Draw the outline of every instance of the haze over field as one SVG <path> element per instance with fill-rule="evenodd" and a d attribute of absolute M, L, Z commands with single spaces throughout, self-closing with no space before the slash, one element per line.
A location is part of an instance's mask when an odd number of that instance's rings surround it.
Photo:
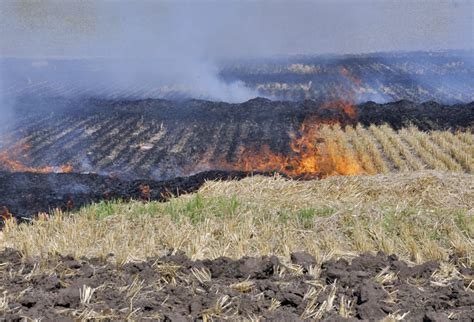
<path fill-rule="evenodd" d="M 2 56 L 25 56 L 29 57 L 48 56 L 103 56 L 160 57 L 177 58 L 206 56 L 212 58 L 218 57 L 265 56 L 280 54 L 348 53 L 405 50 L 473 49 L 473 2 L 468 0 L 444 0 L 428 1 L 424 0 L 380 1 L 369 0 L 349 1 L 136 1 L 41 1 L 19 0 L 1 2 L 0 37 L 2 44 L 0 49 Z"/>
<path fill-rule="evenodd" d="M 386 1 L 363 0 L 357 1 L 114 1 L 64 1 L 46 0 L 40 1 L 21 0 L 0 2 L 0 57 L 56 58 L 113 57 L 115 61 L 104 66 L 101 75 L 105 80 L 119 80 L 124 88 L 140 82 L 159 81 L 160 85 L 178 85 L 192 96 L 231 101 L 242 101 L 257 96 L 256 92 L 246 87 L 241 82 L 225 83 L 219 79 L 219 62 L 229 59 L 297 54 L 344 53 L 357 53 L 378 51 L 468 49 L 473 49 L 473 1 L 464 0 L 422 1 L 418 0 Z M 88 77 L 71 71 L 71 78 Z M 139 64 L 137 60 L 153 61 L 147 64 Z"/>

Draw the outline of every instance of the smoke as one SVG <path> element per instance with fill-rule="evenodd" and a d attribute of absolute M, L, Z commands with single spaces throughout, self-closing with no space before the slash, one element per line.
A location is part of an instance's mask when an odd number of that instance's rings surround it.
<path fill-rule="evenodd" d="M 25 0 L 5 1 L 0 2 L 0 56 L 50 59 L 45 63 L 33 61 L 34 72 L 29 71 L 17 81 L 25 83 L 45 78 L 52 88 L 67 83 L 80 88 L 84 93 L 118 95 L 122 92 L 132 93 L 135 86 L 147 89 L 135 91 L 134 97 L 154 97 L 181 96 L 238 102 L 254 97 L 258 94 L 240 82 L 225 82 L 219 76 L 220 67 L 230 59 L 249 58 L 296 54 L 347 53 L 405 50 L 472 49 L 473 2 L 468 0 L 399 0 L 381 1 L 369 0 L 351 1 L 347 0 L 281 1 L 276 0 L 248 1 L 185 1 L 179 0 L 171 1 Z M 51 61 L 51 58 L 73 59 L 102 58 L 98 63 L 72 66 Z M 110 89 L 99 89 L 99 84 L 111 84 Z M 10 73 L 2 72 L 1 78 Z"/>
<path fill-rule="evenodd" d="M 3 72 L 3 65 L 0 60 L 0 149 L 4 143 L 5 139 L 4 137 L 5 133 L 4 134 L 5 124 L 9 123 L 14 119 L 12 114 L 12 108 L 11 110 L 12 103 L 4 94 L 6 89 L 6 85 L 3 78 L 4 73 Z"/>
<path fill-rule="evenodd" d="M 136 98 L 146 94 L 146 98 L 169 97 L 182 97 L 241 102 L 257 96 L 257 92 L 247 87 L 241 82 L 224 82 L 219 76 L 219 59 L 222 55 L 221 44 L 224 34 L 215 39 L 213 34 L 230 14 L 228 10 L 214 9 L 211 3 L 204 4 L 205 8 L 195 2 L 97 1 L 78 1 L 64 2 L 48 0 L 44 1 L 30 1 L 2 2 L 1 7 L 2 11 L 1 35 L 5 35 L 6 45 L 1 47 L 1 55 L 33 59 L 47 59 L 47 61 L 31 61 L 33 71 L 23 77 L 23 82 L 45 81 L 53 87 L 58 83 L 79 88 L 78 92 L 84 91 L 93 95 L 117 96 L 130 94 L 132 87 L 149 88 L 148 93 L 136 93 Z M 109 89 L 104 92 L 98 89 L 105 84 L 109 84 Z"/>

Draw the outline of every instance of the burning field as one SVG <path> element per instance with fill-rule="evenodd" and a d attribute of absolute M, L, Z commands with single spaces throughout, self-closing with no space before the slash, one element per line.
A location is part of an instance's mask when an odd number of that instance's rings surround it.
<path fill-rule="evenodd" d="M 305 64 L 290 63 L 284 70 L 276 62 L 252 74 L 245 66 L 223 69 L 222 78 L 238 78 L 269 96 L 272 89 L 284 89 L 281 98 L 298 98 L 294 101 L 256 98 L 238 104 L 194 99 L 141 98 L 142 85 L 137 85 L 135 94 L 91 95 L 86 87 L 53 86 L 47 81 L 28 85 L 12 84 L 7 96 L 12 114 L 1 128 L 0 139 L 0 318 L 89 319 L 219 320 L 224 319 L 272 320 L 365 319 L 392 321 L 405 319 L 435 321 L 446 319 L 468 321 L 474 319 L 474 223 L 473 216 L 474 202 L 474 103 L 469 103 L 469 85 L 459 86 L 459 94 L 447 97 L 441 89 L 428 98 L 447 98 L 424 103 L 419 94 L 429 92 L 407 80 L 414 73 L 427 78 L 428 68 L 411 56 L 413 64 L 395 63 L 386 66 L 375 58 L 357 57 L 335 65 L 330 61 L 324 66 L 308 59 Z M 438 71 L 444 76 L 454 68 L 459 75 L 470 69 L 441 55 L 433 58 L 444 62 Z M 379 103 L 365 100 L 374 93 L 376 84 L 390 98 L 419 98 Z M 323 86 L 309 85 L 302 94 L 293 91 L 303 79 L 325 81 Z M 279 72 L 287 82 L 285 86 L 271 83 Z M 387 72 L 369 84 L 363 76 Z"/>
<path fill-rule="evenodd" d="M 384 104 L 368 103 L 357 105 L 344 101 L 338 101 L 319 104 L 314 101 L 291 102 L 256 99 L 240 104 L 217 103 L 197 100 L 180 102 L 160 100 L 127 101 L 46 99 L 18 98 L 15 108 L 24 117 L 9 125 L 3 137 L 0 153 L 0 167 L 3 171 L 0 204 L 6 213 L 22 218 L 55 209 L 70 210 L 99 200 L 124 199 L 142 199 L 165 200 L 173 195 L 196 190 L 206 179 L 233 178 L 234 174 L 277 173 L 295 179 L 318 179 L 338 175 L 371 175 L 381 173 L 417 171 L 426 169 L 473 174 L 474 158 L 472 151 L 474 115 L 474 104 L 443 105 L 432 103 L 417 104 L 406 101 Z"/>
<path fill-rule="evenodd" d="M 424 320 L 453 319 L 467 321 L 474 318 L 473 202 L 474 198 L 473 104 L 443 105 L 431 102 L 420 104 L 404 101 L 385 104 L 367 103 L 357 105 L 342 101 L 320 104 L 312 100 L 293 102 L 256 99 L 238 105 L 205 101 L 127 100 L 120 101 L 18 97 L 16 110 L 24 116 L 8 126 L 2 140 L 0 181 L 1 213 L 4 225 L 0 237 L 1 284 L 0 313 L 6 320 L 22 317 L 55 319 L 212 320 L 216 319 L 291 320 L 346 319 Z"/>
<path fill-rule="evenodd" d="M 384 104 L 367 103 L 357 105 L 338 100 L 322 104 L 312 101 L 291 102 L 256 99 L 240 104 L 230 104 L 196 100 L 181 102 L 158 100 L 116 101 L 19 98 L 14 108 L 21 117 L 5 127 L 0 155 L 3 170 L 34 172 L 67 172 L 113 174 L 121 177 L 167 179 L 185 175 L 202 170 L 212 170 L 220 168 L 238 168 L 242 170 L 277 171 L 290 175 L 330 175 L 334 164 L 325 165 L 340 147 L 336 145 L 346 145 L 347 154 L 354 154 L 362 143 L 373 142 L 365 147 L 385 145 L 384 138 L 393 143 L 393 149 L 406 149 L 400 153 L 422 157 L 419 167 L 438 168 L 420 155 L 424 152 L 417 148 L 433 149 L 430 145 L 441 143 L 435 150 L 453 163 L 459 163 L 455 168 L 469 171 L 470 159 L 464 161 L 453 155 L 449 144 L 469 144 L 471 127 L 474 122 L 474 104 L 443 105 L 432 103 L 418 104 L 406 101 Z M 401 168 L 391 157 L 388 147 L 379 151 L 386 164 L 380 167 Z M 407 138 L 410 134 L 417 138 L 416 142 Z M 452 130 L 442 136 L 441 130 Z M 352 163 L 361 163 L 353 157 Z"/>

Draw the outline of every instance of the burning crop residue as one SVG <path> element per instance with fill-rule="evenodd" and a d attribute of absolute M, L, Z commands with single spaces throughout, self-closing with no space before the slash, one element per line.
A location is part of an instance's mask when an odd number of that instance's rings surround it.
<path fill-rule="evenodd" d="M 362 167 L 356 157 L 350 154 L 346 154 L 336 141 L 323 137 L 320 132 L 321 126 L 328 123 L 323 123 L 316 119 L 310 117 L 304 120 L 298 132 L 290 134 L 293 138 L 289 144 L 290 153 L 283 153 L 273 152 L 268 145 L 263 145 L 261 149 L 257 151 L 250 149 L 244 149 L 239 157 L 237 162 L 233 163 L 225 161 L 220 161 L 217 165 L 217 167 L 229 170 L 238 170 L 249 171 L 270 172 L 275 171 L 292 177 L 315 178 L 321 178 L 336 175 L 356 175 L 364 172 Z"/>
<path fill-rule="evenodd" d="M 8 208 L 9 207 L 4 206 L 0 206 L 0 222 L 5 222 L 13 218 L 13 216 L 10 212 Z"/>
<path fill-rule="evenodd" d="M 292 177 L 315 178 L 322 178 L 337 175 L 355 175 L 364 173 L 363 168 L 355 155 L 346 153 L 344 147 L 335 140 L 322 136 L 321 127 L 329 124 L 336 125 L 341 123 L 338 119 L 331 120 L 319 118 L 311 115 L 306 117 L 296 133 L 290 133 L 291 140 L 288 153 L 273 152 L 268 145 L 264 145 L 258 150 L 244 148 L 236 162 L 229 162 L 225 160 L 219 161 L 216 166 L 222 169 L 265 172 L 271 172 L 275 171 Z M 362 87 L 362 81 L 353 75 L 346 69 L 342 67 L 339 72 L 345 86 L 340 84 L 335 86 L 334 95 L 321 105 L 320 109 L 330 109 L 339 111 L 344 117 L 353 120 L 357 117 L 357 110 L 354 102 L 356 89 Z"/>
<path fill-rule="evenodd" d="M 28 160 L 28 153 L 30 149 L 30 145 L 26 143 L 19 142 L 10 146 L 12 147 L 0 149 L 0 169 L 12 172 L 18 172 L 41 173 L 70 173 L 74 170 L 72 166 L 68 164 L 64 165 L 55 166 L 51 166 L 35 167 L 26 165 L 22 160 Z"/>

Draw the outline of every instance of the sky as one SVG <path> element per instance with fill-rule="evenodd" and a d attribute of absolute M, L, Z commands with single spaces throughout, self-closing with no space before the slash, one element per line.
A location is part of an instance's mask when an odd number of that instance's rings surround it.
<path fill-rule="evenodd" d="M 275 55 L 332 53 L 353 53 L 387 51 L 470 49 L 474 48 L 474 0 L 339 0 L 323 1 L 273 0 L 251 1 L 246 0 L 184 1 L 161 1 L 41 0 L 0 0 L 0 55 L 20 57 L 162 57 L 167 59 L 184 56 L 219 58 L 260 57 Z"/>

